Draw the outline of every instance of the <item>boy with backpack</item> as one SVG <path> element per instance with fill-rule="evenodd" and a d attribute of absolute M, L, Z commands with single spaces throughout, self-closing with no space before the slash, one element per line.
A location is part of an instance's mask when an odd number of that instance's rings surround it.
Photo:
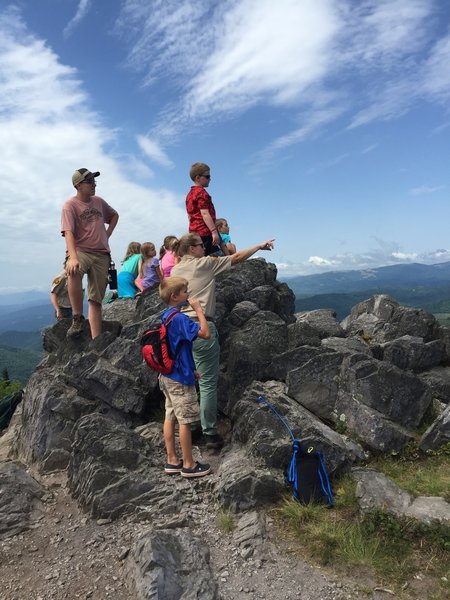
<path fill-rule="evenodd" d="M 161 298 L 170 308 L 163 313 L 161 319 L 163 324 L 167 324 L 167 339 L 174 363 L 171 372 L 165 375 L 159 374 L 159 383 L 165 397 L 164 439 L 167 453 L 167 461 L 164 471 L 168 474 L 179 474 L 187 478 L 202 477 L 210 473 L 210 465 L 193 461 L 192 446 L 191 424 L 200 421 L 200 416 L 195 383 L 197 378 L 192 351 L 192 343 L 196 338 L 209 339 L 210 335 L 209 327 L 199 301 L 193 298 L 188 300 L 188 281 L 180 277 L 171 277 L 162 279 L 159 289 Z M 179 307 L 188 303 L 196 315 L 198 322 L 194 321 L 179 311 Z M 182 454 L 182 461 L 178 457 L 175 446 L 175 421 L 179 422 L 179 437 Z"/>

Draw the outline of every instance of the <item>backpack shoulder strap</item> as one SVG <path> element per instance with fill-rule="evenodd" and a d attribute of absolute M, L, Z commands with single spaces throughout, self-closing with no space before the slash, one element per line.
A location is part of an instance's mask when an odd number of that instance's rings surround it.
<path fill-rule="evenodd" d="M 168 325 L 175 316 L 176 314 L 180 312 L 178 309 L 175 309 L 169 313 L 165 319 L 164 324 L 166 326 Z"/>

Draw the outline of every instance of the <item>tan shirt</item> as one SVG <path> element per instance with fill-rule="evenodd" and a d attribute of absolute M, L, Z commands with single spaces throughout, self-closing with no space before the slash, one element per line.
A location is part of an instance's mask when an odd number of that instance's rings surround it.
<path fill-rule="evenodd" d="M 61 230 L 63 237 L 65 231 L 72 231 L 74 236 L 76 249 L 83 252 L 93 252 L 110 253 L 110 249 L 106 233 L 105 224 L 109 224 L 112 217 L 118 213 L 101 198 L 97 196 L 92 196 L 90 202 L 83 202 L 75 196 L 65 202 L 62 209 L 61 222 Z"/>
<path fill-rule="evenodd" d="M 188 282 L 188 288 L 189 296 L 198 299 L 206 317 L 214 318 L 216 306 L 216 286 L 215 277 L 219 274 L 230 269 L 232 265 L 231 260 L 231 256 L 215 257 L 210 256 L 199 258 L 185 255 L 178 264 L 174 266 L 171 272 L 171 276 L 184 277 Z M 188 316 L 197 320 L 196 315 L 192 308 L 189 306 L 183 310 Z"/>

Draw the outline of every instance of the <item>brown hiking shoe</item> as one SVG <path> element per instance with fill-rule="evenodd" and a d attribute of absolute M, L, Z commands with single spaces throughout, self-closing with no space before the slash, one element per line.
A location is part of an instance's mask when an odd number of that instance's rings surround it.
<path fill-rule="evenodd" d="M 73 315 L 71 327 L 68 329 L 67 333 L 67 337 L 77 337 L 82 334 L 84 326 L 84 316 L 82 315 Z"/>

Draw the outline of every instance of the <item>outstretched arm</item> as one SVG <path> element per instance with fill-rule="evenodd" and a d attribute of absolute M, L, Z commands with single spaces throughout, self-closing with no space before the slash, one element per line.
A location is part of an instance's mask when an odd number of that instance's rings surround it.
<path fill-rule="evenodd" d="M 241 250 L 231 255 L 231 261 L 232 265 L 234 265 L 243 262 L 249 258 L 259 250 L 264 250 L 271 251 L 274 246 L 274 239 L 271 239 L 256 245 L 252 247 L 247 249 Z"/>

